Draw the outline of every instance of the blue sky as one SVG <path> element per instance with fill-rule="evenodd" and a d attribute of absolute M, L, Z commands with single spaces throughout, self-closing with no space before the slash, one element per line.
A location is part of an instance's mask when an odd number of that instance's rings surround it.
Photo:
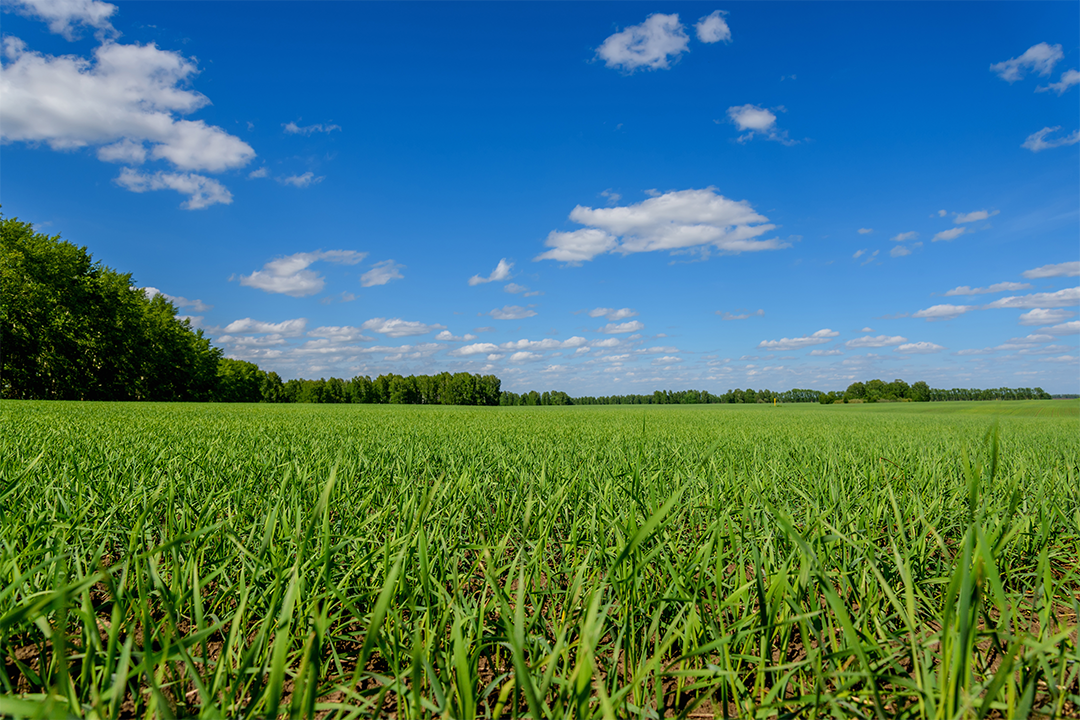
<path fill-rule="evenodd" d="M 505 389 L 602 394 L 689 388 L 841 389 L 857 379 L 924 380 L 936 387 L 1041 386 L 1052 392 L 1080 391 L 1080 71 L 1080 7 L 1075 3 L 207 3 L 4 0 L 0 188 L 3 211 L 90 249 L 96 258 L 171 298 L 227 352 L 288 378 L 469 371 L 499 375 Z"/>

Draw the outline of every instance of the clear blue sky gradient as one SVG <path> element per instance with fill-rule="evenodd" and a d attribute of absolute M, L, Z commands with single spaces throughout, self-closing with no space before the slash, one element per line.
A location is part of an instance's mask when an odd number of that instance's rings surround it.
<path fill-rule="evenodd" d="M 924 380 L 936 387 L 1041 386 L 1051 392 L 1080 392 L 1077 273 L 1080 245 L 1079 84 L 1039 91 L 1080 67 L 1080 5 L 1073 3 L 600 3 L 118 2 L 107 29 L 71 22 L 73 40 L 51 30 L 29 3 L 5 3 L 2 34 L 49 62 L 67 54 L 87 59 L 82 73 L 96 73 L 92 54 L 104 44 L 147 45 L 197 63 L 198 71 L 176 86 L 205 95 L 210 104 L 171 119 L 204 122 L 250 145 L 255 157 L 226 170 L 182 169 L 164 159 L 124 164 L 99 160 L 103 140 L 67 148 L 18 135 L 17 54 L 5 55 L 0 177 L 3 211 L 90 249 L 95 258 L 170 296 L 202 301 L 183 308 L 232 357 L 252 360 L 286 378 L 469 371 L 498 374 L 506 390 L 561 389 L 576 395 L 745 387 L 841 389 L 857 379 Z M 542 258 L 550 233 L 583 230 L 570 216 L 577 205 L 635 217 L 688 192 L 741 202 L 775 228 L 753 236 L 778 248 L 743 252 L 701 244 L 683 251 L 604 252 L 575 264 Z M 606 39 L 657 14 L 679 15 L 686 51 L 660 57 L 667 67 L 612 66 L 598 51 Z M 168 189 L 134 192 L 116 181 L 124 173 L 196 174 L 224 185 L 232 200 L 187 210 L 187 195 Z M 274 259 L 338 249 L 303 268 L 310 295 L 242 282 Z M 1042 44 L 1059 47 L 1047 75 L 1029 63 L 1011 83 L 991 68 Z M 27 92 L 76 108 L 64 132 L 82 133 L 78 97 L 40 83 Z M 731 118 L 743 105 L 768 110 L 776 120 L 748 136 Z M 693 25 L 719 9 L 731 40 L 703 43 Z M 513 266 L 503 278 L 470 285 L 472 276 L 488 277 L 503 259 Z M 945 295 L 957 287 L 989 289 L 1001 282 L 1007 290 Z"/>

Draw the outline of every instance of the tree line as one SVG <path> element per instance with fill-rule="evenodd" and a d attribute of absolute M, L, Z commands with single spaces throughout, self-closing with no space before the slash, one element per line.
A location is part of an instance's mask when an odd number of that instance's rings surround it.
<path fill-rule="evenodd" d="M 0 398 L 19 399 L 192 401 L 294 403 L 335 403 L 520 406 L 804 403 L 1051 399 L 1041 388 L 935 389 L 920 381 L 910 385 L 899 379 L 887 383 L 879 379 L 853 383 L 843 392 L 800 389 L 777 392 L 767 389 L 734 389 L 718 395 L 704 390 L 658 391 L 648 394 L 573 397 L 562 391 L 503 392 L 499 377 L 462 372 L 404 376 L 387 374 L 371 377 L 284 380 L 275 372 L 262 371 L 255 363 L 227 358 L 160 293 L 151 297 L 133 284 L 132 275 L 120 273 L 94 261 L 87 249 L 35 231 L 30 223 L 0 217 Z"/>

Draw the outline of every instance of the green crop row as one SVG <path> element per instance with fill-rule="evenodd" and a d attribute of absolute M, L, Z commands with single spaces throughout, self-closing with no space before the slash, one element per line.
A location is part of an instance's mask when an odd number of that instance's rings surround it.
<path fill-rule="evenodd" d="M 1080 706 L 1080 431 L 1073 402 L 1061 417 L 1036 416 L 1043 404 L 1017 402 L 998 420 L 992 403 L 930 412 L 923 406 L 749 406 L 512 408 L 0 402 L 0 715 L 51 717 L 627 718 L 694 717 L 1007 718 L 1075 716 Z"/>

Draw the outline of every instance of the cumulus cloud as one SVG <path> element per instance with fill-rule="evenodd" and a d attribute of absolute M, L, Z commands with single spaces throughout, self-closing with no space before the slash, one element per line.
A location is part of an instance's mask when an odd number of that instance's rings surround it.
<path fill-rule="evenodd" d="M 907 232 L 899 233 L 891 238 L 892 241 L 900 242 L 904 242 L 908 240 L 912 240 L 919 237 L 919 233 L 915 231 L 909 231 Z"/>
<path fill-rule="evenodd" d="M 664 356 L 653 359 L 652 364 L 660 366 L 676 364 L 683 362 L 682 358 L 675 356 Z"/>
<path fill-rule="evenodd" d="M 306 327 L 307 322 L 306 318 L 300 318 L 288 320 L 278 323 L 271 323 L 255 320 L 251 318 L 244 318 L 233 322 L 224 327 L 225 332 L 231 334 L 275 334 L 285 337 L 296 337 L 302 335 Z"/>
<path fill-rule="evenodd" d="M 899 257 L 910 255 L 912 251 L 908 246 L 901 245 L 893 246 L 890 252 L 890 256 L 894 258 Z"/>
<path fill-rule="evenodd" d="M 940 304 L 916 312 L 912 314 L 912 318 L 921 318 L 929 321 L 946 320 L 952 319 L 970 311 L 979 309 L 978 306 L 966 305 Z"/>
<path fill-rule="evenodd" d="M 734 314 L 724 311 L 716 311 L 715 314 L 720 315 L 722 320 L 728 321 L 733 320 L 741 320 L 748 319 L 752 317 L 761 317 L 765 314 L 763 309 L 758 309 L 757 311 Z"/>
<path fill-rule="evenodd" d="M 123 168 L 120 175 L 113 182 L 133 192 L 140 193 L 166 189 L 173 190 L 189 197 L 180 207 L 191 210 L 202 209 L 218 204 L 231 204 L 233 197 L 226 187 L 214 179 L 194 173 L 171 173 L 159 171 L 152 174 L 141 173 L 131 168 Z"/>
<path fill-rule="evenodd" d="M 363 341 L 371 341 L 373 338 L 366 336 L 362 333 L 361 329 L 353 326 L 321 326 L 307 332 L 307 336 L 327 339 L 333 342 L 340 343 Z"/>
<path fill-rule="evenodd" d="M 717 10 L 699 19 L 695 26 L 696 34 L 699 41 L 706 43 L 727 42 L 731 41 L 731 31 L 724 18 L 727 13 L 725 11 Z"/>
<path fill-rule="evenodd" d="M 899 336 L 890 336 L 880 335 L 875 337 L 866 336 L 847 341 L 845 345 L 851 348 L 878 348 L 901 345 L 907 342 L 907 338 Z"/>
<path fill-rule="evenodd" d="M 367 253 L 347 250 L 332 250 L 292 254 L 266 263 L 261 270 L 240 277 L 241 285 L 258 288 L 267 292 L 284 294 L 296 297 L 310 296 L 319 292 L 326 286 L 324 278 L 308 268 L 313 263 L 321 261 L 350 265 L 358 264 L 366 257 Z"/>
<path fill-rule="evenodd" d="M 651 14 L 643 23 L 628 27 L 608 37 L 596 51 L 596 55 L 605 62 L 606 66 L 629 73 L 639 69 L 655 70 L 669 68 L 688 47 L 689 38 L 677 14 L 658 14 Z"/>
<path fill-rule="evenodd" d="M 543 340 L 536 340 L 522 339 L 504 343 L 499 346 L 501 350 L 541 350 L 564 349 L 573 349 L 582 347 L 586 345 L 588 341 L 584 338 L 579 336 L 574 336 L 566 340 L 562 341 L 551 338 L 547 338 Z"/>
<path fill-rule="evenodd" d="M 1038 279 L 1054 277 L 1065 277 L 1080 276 L 1080 261 L 1071 261 L 1062 263 L 1045 265 L 1022 273 L 1025 278 L 1034 279 Z"/>
<path fill-rule="evenodd" d="M 637 316 L 638 312 L 630 308 L 613 309 L 611 308 L 595 308 L 588 313 L 592 318 L 603 317 L 610 321 L 614 321 L 623 320 L 628 318 Z"/>
<path fill-rule="evenodd" d="M 182 296 L 175 296 L 161 292 L 158 288 L 152 287 L 141 288 L 148 299 L 150 299 L 159 294 L 178 308 L 190 308 L 195 312 L 205 312 L 211 310 L 214 306 L 204 303 L 201 299 L 190 300 Z"/>
<path fill-rule="evenodd" d="M 1080 140 L 1080 130 L 1075 130 L 1071 133 L 1063 137 L 1047 139 L 1047 136 L 1060 130 L 1062 126 L 1054 126 L 1052 127 L 1045 127 L 1029 136 L 1021 146 L 1034 152 L 1038 152 L 1049 149 L 1077 144 Z"/>
<path fill-rule="evenodd" d="M 269 171 L 267 167 L 264 166 L 252 171 L 248 174 L 248 179 L 254 179 L 265 178 L 269 176 Z"/>
<path fill-rule="evenodd" d="M 996 210 L 992 211 L 982 210 L 966 213 L 958 213 L 955 215 L 954 222 L 958 224 L 968 223 L 987 219 L 1000 213 L 1000 211 Z"/>
<path fill-rule="evenodd" d="M 468 281 L 469 286 L 474 286 L 485 283 L 502 281 L 508 279 L 513 266 L 513 263 L 503 258 L 498 263 L 495 269 L 487 277 L 483 277 L 477 274 L 471 277 Z"/>
<path fill-rule="evenodd" d="M 1075 315 L 1075 313 L 1067 310 L 1059 309 L 1050 309 L 1036 308 L 1022 314 L 1019 319 L 1019 323 L 1026 326 L 1043 325 L 1048 325 L 1062 322 Z"/>
<path fill-rule="evenodd" d="M 391 259 L 375 263 L 370 270 L 361 275 L 361 285 L 364 287 L 370 287 L 384 285 L 395 279 L 403 279 L 404 276 L 399 271 L 407 266 L 397 263 Z"/>
<path fill-rule="evenodd" d="M 1064 58 L 1061 44 L 1050 45 L 1044 41 L 1031 47 L 1020 56 L 990 66 L 990 70 L 1007 82 L 1012 83 L 1023 78 L 1026 72 L 1031 71 L 1047 77 L 1051 72 L 1055 64 Z"/>
<path fill-rule="evenodd" d="M 175 52 L 161 50 L 154 45 L 127 45 L 108 42 L 94 49 L 92 61 L 71 55 L 55 57 L 29 51 L 21 40 L 9 36 L 3 40 L 4 63 L 0 75 L 0 94 L 5 98 L 0 107 L 0 125 L 4 142 L 44 143 L 56 151 L 98 146 L 102 160 L 138 164 L 148 159 L 167 161 L 180 170 L 218 172 L 246 165 L 256 154 L 249 144 L 213 125 L 179 118 L 210 104 L 208 97 L 187 87 L 198 71 L 195 62 Z"/>
<path fill-rule="evenodd" d="M 933 242 L 944 241 L 951 241 L 963 234 L 967 233 L 969 229 L 962 227 L 957 227 L 948 230 L 939 232 L 933 236 L 932 240 Z"/>
<path fill-rule="evenodd" d="M 737 140 L 741 143 L 745 143 L 757 135 L 761 135 L 766 139 L 780 142 L 786 145 L 793 145 L 797 142 L 789 139 L 786 131 L 779 130 L 776 124 L 777 117 L 771 110 L 750 104 L 728 107 L 728 118 L 736 127 L 738 131 L 744 133 Z"/>
<path fill-rule="evenodd" d="M 341 130 L 341 126 L 334 124 L 314 124 L 306 126 L 300 126 L 295 122 L 291 122 L 282 125 L 286 134 L 296 134 L 309 136 L 315 133 L 328 133 Z"/>
<path fill-rule="evenodd" d="M 1049 293 L 1037 293 L 1021 296 L 1013 296 L 1002 298 L 985 306 L 989 308 L 1021 308 L 1025 309 L 1065 307 L 1077 305 L 1080 301 L 1080 287 L 1072 287 Z"/>
<path fill-rule="evenodd" d="M 488 354 L 497 352 L 499 348 L 495 343 L 476 343 L 464 346 L 450 352 L 449 354 L 456 356 L 468 356 L 480 354 Z"/>
<path fill-rule="evenodd" d="M 509 362 L 514 363 L 520 363 L 537 361 L 543 358 L 543 354 L 525 351 L 522 351 L 511 354 L 509 358 Z"/>
<path fill-rule="evenodd" d="M 278 182 L 284 185 L 291 185 L 298 188 L 305 188 L 323 181 L 326 176 L 315 176 L 313 172 L 309 171 L 299 175 L 287 176 L 278 178 Z"/>
<path fill-rule="evenodd" d="M 870 234 L 874 231 L 873 230 L 872 228 L 860 228 L 856 231 L 862 235 Z"/>
<path fill-rule="evenodd" d="M 118 8 L 114 5 L 96 0 L 16 0 L 12 4 L 14 10 L 21 15 L 45 21 L 52 33 L 61 35 L 70 41 L 77 39 L 77 26 L 83 25 L 94 28 L 99 38 L 112 37 L 118 34 L 109 21 Z"/>
<path fill-rule="evenodd" d="M 775 250 L 788 246 L 777 239 L 763 240 L 755 239 L 777 227 L 755 211 L 748 202 L 731 200 L 717 193 L 714 187 L 698 190 L 671 191 L 632 205 L 606 208 L 576 207 L 570 214 L 570 220 L 587 227 L 576 231 L 550 233 L 544 244 L 551 249 L 537 256 L 534 260 L 553 260 L 578 265 L 608 251 L 625 254 L 656 251 L 696 251 L 705 254 L 712 248 L 729 253 Z"/>
<path fill-rule="evenodd" d="M 837 356 L 845 354 L 841 350 L 837 349 L 823 350 L 825 349 L 815 349 L 808 354 L 811 356 Z"/>
<path fill-rule="evenodd" d="M 1006 291 L 1015 291 L 1028 289 L 1032 287 L 1029 283 L 1006 282 L 996 283 L 984 288 L 972 288 L 968 286 L 960 286 L 946 292 L 944 296 L 956 296 L 967 295 L 988 294 Z"/>
<path fill-rule="evenodd" d="M 810 335 L 797 338 L 783 338 L 779 340 L 775 340 L 761 341 L 757 347 L 763 349 L 781 351 L 800 349 L 830 342 L 832 338 L 839 336 L 839 332 L 827 328 L 818 331 Z"/>
<path fill-rule="evenodd" d="M 598 332 L 609 334 L 619 334 L 636 332 L 644 329 L 645 325 L 639 321 L 630 321 L 621 323 L 609 323 L 598 329 Z"/>
<path fill-rule="evenodd" d="M 507 305 L 502 308 L 498 308 L 491 310 L 488 314 L 493 318 L 499 320 L 517 320 L 535 316 L 537 312 L 528 307 L 513 305 Z"/>
<path fill-rule="evenodd" d="M 380 318 L 373 318 L 360 325 L 361 329 L 368 330 L 396 338 L 401 337 L 421 335 L 437 330 L 445 329 L 445 325 L 435 324 L 427 324 L 416 321 L 407 321 L 396 318 L 392 319 Z"/>
<path fill-rule="evenodd" d="M 1080 321 L 1071 321 L 1049 327 L 1041 328 L 1042 332 L 1052 335 L 1060 336 L 1080 334 Z"/>
<path fill-rule="evenodd" d="M 1070 69 L 1062 73 L 1059 83 L 1051 83 L 1046 86 L 1041 86 L 1036 88 L 1036 92 L 1043 92 L 1052 91 L 1056 92 L 1059 96 L 1065 93 L 1071 86 L 1080 84 L 1080 72 L 1074 69 Z"/>
<path fill-rule="evenodd" d="M 920 342 L 902 344 L 895 348 L 895 352 L 910 354 L 928 354 L 940 352 L 946 348 L 931 342 L 922 341 Z"/>

